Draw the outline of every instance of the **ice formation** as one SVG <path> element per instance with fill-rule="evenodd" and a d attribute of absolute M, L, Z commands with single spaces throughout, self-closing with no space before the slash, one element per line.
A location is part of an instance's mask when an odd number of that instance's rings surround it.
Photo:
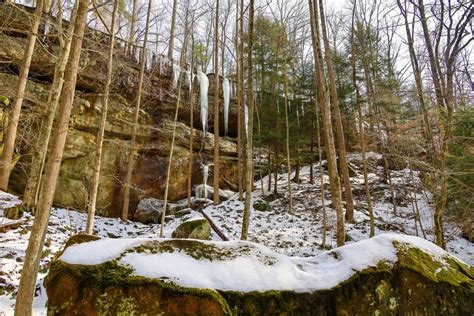
<path fill-rule="evenodd" d="M 176 89 L 178 85 L 178 81 L 180 76 L 181 71 L 181 67 L 179 65 L 173 64 L 173 85 L 174 89 Z"/>
<path fill-rule="evenodd" d="M 223 90 L 224 106 L 224 122 L 225 134 L 227 134 L 228 126 L 228 116 L 229 112 L 230 96 L 230 84 L 228 79 L 226 78 L 224 78 L 222 85 Z"/>
<path fill-rule="evenodd" d="M 200 101 L 201 121 L 204 134 L 207 130 L 208 112 L 208 95 L 209 81 L 207 75 L 200 71 L 198 71 L 197 74 L 198 80 L 200 84 Z"/>

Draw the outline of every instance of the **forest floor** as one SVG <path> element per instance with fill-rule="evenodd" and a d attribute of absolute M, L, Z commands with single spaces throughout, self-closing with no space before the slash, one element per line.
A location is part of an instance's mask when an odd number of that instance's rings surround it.
<path fill-rule="evenodd" d="M 309 182 L 310 167 L 301 168 L 299 183 L 291 182 L 293 201 L 293 209 L 289 213 L 287 190 L 288 178 L 286 174 L 278 174 L 278 195 L 262 195 L 260 180 L 255 183 L 256 187 L 252 202 L 267 200 L 270 207 L 267 211 L 252 210 L 249 233 L 249 240 L 262 244 L 282 254 L 305 257 L 317 255 L 322 252 L 323 212 L 321 194 L 319 164 L 313 165 L 315 184 Z M 393 232 L 424 237 L 430 241 L 434 240 L 432 215 L 434 210 L 432 194 L 424 190 L 417 171 L 412 172 L 408 169 L 392 170 L 391 176 L 397 203 L 395 211 L 392 203 L 390 186 L 383 181 L 383 168 L 379 166 L 380 154 L 369 154 L 369 182 L 372 196 L 375 219 L 375 233 Z M 13 307 L 23 261 L 33 219 L 30 214 L 25 214 L 26 221 L 16 229 L 0 234 L 0 315 L 13 315 Z M 41 261 L 34 307 L 34 315 L 46 315 L 46 293 L 42 284 L 51 260 L 69 237 L 84 230 L 87 214 L 65 209 L 54 209 L 51 214 L 43 257 Z M 359 155 L 355 154 L 348 156 L 358 174 L 351 178 L 355 202 L 355 224 L 346 223 L 346 241 L 349 243 L 369 238 L 369 219 L 364 191 Z M 237 195 L 215 207 L 211 205 L 203 210 L 229 239 L 239 239 L 242 224 L 243 204 Z M 159 232 L 159 225 L 155 224 L 147 225 L 110 218 L 96 217 L 95 233 L 100 236 L 114 238 L 125 238 L 142 237 L 156 238 Z M 474 265 L 474 244 L 461 237 L 461 229 L 454 224 L 447 221 L 445 228 L 448 251 L 469 264 Z M 331 206 L 327 173 L 323 173 L 327 217 L 326 250 L 336 246 L 335 239 L 336 218 Z M 17 197 L 0 191 L 0 225 L 10 221 L 3 216 L 3 209 L 21 202 Z M 170 238 L 172 232 L 182 221 L 203 216 L 198 212 L 193 210 L 189 215 L 167 222 L 165 229 L 165 236 Z M 418 208 L 422 228 L 418 222 L 415 226 L 414 218 Z M 262 180 L 266 192 L 268 182 L 268 176 Z M 221 240 L 214 231 L 210 237 L 214 240 Z"/>

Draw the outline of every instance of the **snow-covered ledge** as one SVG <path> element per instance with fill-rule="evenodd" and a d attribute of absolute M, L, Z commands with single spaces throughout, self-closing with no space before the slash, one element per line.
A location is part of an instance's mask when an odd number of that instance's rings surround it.
<path fill-rule="evenodd" d="M 276 312 L 288 312 L 302 314 L 317 310 L 353 313 L 381 313 L 420 312 L 436 308 L 462 312 L 473 311 L 474 307 L 471 299 L 474 292 L 474 269 L 428 241 L 417 237 L 394 234 L 384 234 L 307 258 L 287 257 L 258 244 L 242 241 L 218 242 L 176 239 L 102 239 L 69 246 L 53 264 L 46 282 L 50 303 L 47 307 L 60 313 L 68 311 L 67 306 L 85 305 L 99 312 L 139 312 L 200 313 L 204 311 L 221 311 L 213 314 L 225 314 L 237 310 L 244 313 L 261 314 L 271 307 Z M 105 304 L 99 299 L 80 294 L 84 284 L 89 284 L 95 297 L 106 295 L 109 301 L 124 300 L 131 303 L 119 308 L 117 304 Z M 161 294 L 153 300 L 158 304 L 143 301 L 141 295 L 132 294 L 140 287 L 153 288 Z M 67 296 L 63 295 L 65 278 L 69 288 L 78 288 L 77 294 L 73 289 Z M 461 305 L 459 297 L 466 297 Z M 184 302 L 193 302 L 188 308 Z M 420 304 L 420 300 L 424 300 L 426 304 Z"/>

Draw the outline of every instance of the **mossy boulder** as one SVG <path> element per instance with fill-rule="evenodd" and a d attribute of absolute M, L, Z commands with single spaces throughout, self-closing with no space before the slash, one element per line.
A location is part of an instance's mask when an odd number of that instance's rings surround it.
<path fill-rule="evenodd" d="M 181 224 L 173 231 L 172 236 L 174 238 L 188 238 L 193 239 L 208 240 L 210 236 L 211 230 L 210 224 L 207 219 L 203 218 L 193 219 L 186 221 Z"/>
<path fill-rule="evenodd" d="M 220 285 L 223 278 L 238 280 L 252 274 L 254 269 L 258 270 L 258 262 L 266 269 L 282 269 L 281 264 L 295 263 L 294 268 L 303 271 L 306 264 L 314 266 L 319 256 L 305 260 L 280 255 L 262 246 L 246 242 L 223 243 L 183 239 L 128 241 L 130 247 L 123 247 L 124 240 L 100 240 L 89 243 L 94 237 L 82 236 L 72 237 L 68 244 L 74 254 L 81 246 L 86 252 L 98 247 L 95 242 L 122 243 L 118 248 L 112 245 L 104 253 L 108 255 L 116 250 L 115 256 L 94 264 L 74 263 L 83 257 L 77 255 L 75 260 L 63 255 L 53 262 L 45 282 L 48 298 L 48 315 L 109 315 L 113 314 L 162 315 L 418 315 L 472 315 L 474 311 L 474 268 L 441 251 L 431 253 L 424 248 L 395 239 L 386 239 L 384 245 L 388 245 L 395 256 L 380 257 L 370 243 L 358 243 L 362 247 L 349 248 L 357 244 L 339 248 L 321 254 L 323 260 L 315 265 L 323 265 L 329 260 L 329 268 L 337 267 L 329 279 L 338 278 L 338 272 L 348 267 L 351 274 L 328 287 L 316 282 L 304 290 L 292 288 L 292 282 L 285 273 L 279 272 L 287 289 L 248 290 L 223 288 L 207 288 L 203 286 L 192 286 L 193 282 L 175 276 L 190 272 L 178 264 L 177 257 L 196 261 L 195 269 L 191 275 L 198 274 L 197 282 L 204 278 L 203 284 L 213 281 Z M 143 262 L 154 256 L 165 256 L 174 258 L 163 271 L 169 271 L 158 276 L 143 277 Z M 353 253 L 359 253 L 362 259 L 377 253 L 370 265 L 363 267 L 357 266 Z M 246 269 L 241 260 L 254 258 L 257 265 L 252 265 L 252 269 Z M 325 275 L 316 275 L 316 279 L 306 274 L 299 276 L 302 281 L 324 279 Z M 241 269 L 229 268 L 228 272 L 220 269 L 236 263 Z M 151 265 L 147 271 L 156 271 L 161 266 Z M 212 264 L 216 264 L 219 269 L 212 269 Z M 199 268 L 207 264 L 205 271 Z M 254 282 L 254 286 L 260 286 L 260 282 Z M 174 265 L 176 270 L 167 270 Z M 183 282 L 188 282 L 188 286 L 182 286 Z M 279 282 L 272 280 L 263 280 L 267 282 Z"/>
<path fill-rule="evenodd" d="M 23 206 L 21 204 L 6 208 L 3 211 L 4 216 L 7 218 L 14 220 L 20 219 L 23 215 L 25 210 Z"/>
<path fill-rule="evenodd" d="M 253 203 L 253 208 L 258 211 L 263 212 L 268 212 L 272 211 L 272 209 L 269 203 L 263 200 L 258 200 Z"/>

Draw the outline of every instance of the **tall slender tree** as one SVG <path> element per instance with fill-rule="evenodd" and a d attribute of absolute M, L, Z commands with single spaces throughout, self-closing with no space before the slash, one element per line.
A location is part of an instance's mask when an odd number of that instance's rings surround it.
<path fill-rule="evenodd" d="M 0 189 L 6 191 L 8 188 L 9 179 L 13 166 L 13 158 L 15 142 L 17 134 L 17 130 L 27 82 L 32 58 L 37 38 L 37 35 L 40 24 L 43 11 L 43 0 L 37 0 L 36 7 L 33 16 L 31 29 L 29 35 L 28 33 L 27 45 L 23 55 L 23 59 L 17 83 L 15 99 L 12 108 L 8 113 L 8 125 L 3 140 L 3 146 L 0 161 Z"/>
<path fill-rule="evenodd" d="M 50 152 L 47 163 L 45 179 L 32 228 L 24 260 L 17 297 L 15 309 L 15 315 L 19 316 L 32 315 L 32 304 L 41 256 L 45 239 L 49 217 L 62 159 L 69 123 L 71 113 L 80 58 L 84 32 L 86 24 L 89 0 L 78 0 L 78 6 L 70 55 L 65 74 L 65 78 L 59 104 L 57 118 L 54 127 L 54 133 L 51 141 Z"/>
<path fill-rule="evenodd" d="M 112 80 L 113 70 L 113 59 L 115 43 L 115 31 L 116 17 L 118 9 L 118 1 L 115 1 L 114 3 L 110 28 L 110 40 L 107 59 L 107 75 L 102 98 L 102 109 L 99 131 L 96 137 L 96 141 L 95 160 L 88 202 L 88 214 L 86 226 L 86 234 L 93 234 L 94 219 L 96 208 L 96 204 L 98 193 L 100 176 L 102 161 L 103 147 L 109 100 L 110 88 Z"/>
<path fill-rule="evenodd" d="M 31 208 L 36 206 L 39 196 L 41 177 L 46 159 L 46 155 L 56 112 L 64 81 L 64 74 L 68 62 L 75 22 L 74 23 L 77 10 L 77 1 L 74 7 L 68 28 L 63 32 L 62 18 L 63 14 L 62 2 L 58 0 L 58 16 L 57 23 L 58 39 L 60 47 L 60 52 L 58 62 L 56 63 L 53 81 L 49 92 L 48 99 L 49 108 L 46 115 L 42 120 L 38 140 L 33 147 L 32 160 L 30 167 L 28 178 L 23 196 L 23 205 L 27 208 Z"/>
<path fill-rule="evenodd" d="M 317 92 L 317 98 L 320 105 L 323 127 L 325 141 L 326 153 L 332 202 L 333 209 L 336 211 L 337 225 L 337 245 L 342 246 L 345 242 L 344 213 L 342 203 L 340 182 L 337 170 L 337 166 L 335 148 L 331 120 L 331 112 L 330 107 L 327 101 L 324 79 L 323 61 L 319 33 L 318 10 L 317 0 L 309 0 L 310 17 L 311 21 L 312 36 L 313 50 L 315 65 Z"/>
<path fill-rule="evenodd" d="M 219 97 L 219 83 L 220 79 L 219 72 L 219 18 L 219 9 L 220 11 L 219 5 L 220 1 L 216 0 L 215 15 L 214 42 L 214 71 L 215 75 L 214 86 L 214 120 L 214 150 L 213 163 L 214 167 L 213 180 L 213 185 L 214 189 L 213 194 L 213 199 L 215 206 L 220 202 L 219 195 L 220 166 L 219 151 L 219 106 L 220 102 Z"/>
<path fill-rule="evenodd" d="M 319 1 L 319 10 L 321 22 L 321 31 L 324 45 L 326 66 L 329 83 L 328 83 L 333 116 L 335 125 L 337 150 L 338 151 L 339 169 L 342 174 L 344 189 L 344 195 L 346 203 L 346 210 L 345 219 L 351 223 L 354 219 L 354 205 L 350 180 L 346 155 L 345 141 L 342 120 L 337 91 L 337 86 L 331 56 L 331 49 L 327 33 L 326 19 L 324 9 L 323 1 Z"/>
<path fill-rule="evenodd" d="M 246 158 L 245 162 L 246 166 L 245 173 L 246 171 L 245 186 L 245 199 L 243 217 L 241 236 L 242 241 L 248 239 L 248 231 L 250 222 L 251 202 L 251 198 L 253 187 L 253 121 L 254 103 L 253 80 L 253 65 L 252 60 L 254 41 L 254 0 L 250 0 L 248 9 L 249 15 L 248 38 L 248 43 L 247 48 L 248 52 L 247 63 L 247 95 L 248 113 L 247 111 L 248 119 L 247 135 L 246 154 Z"/>
<path fill-rule="evenodd" d="M 149 30 L 151 11 L 152 0 L 149 0 L 148 4 L 144 38 L 142 49 L 140 66 L 139 79 L 137 91 L 137 94 L 132 131 L 127 164 L 123 188 L 123 197 L 121 215 L 122 220 L 127 220 L 128 218 L 130 198 L 131 182 L 132 174 L 136 157 L 137 148 L 137 135 L 139 124 L 139 117 L 141 105 L 143 90 L 144 75 L 145 73 L 146 65 L 147 47 Z"/>

